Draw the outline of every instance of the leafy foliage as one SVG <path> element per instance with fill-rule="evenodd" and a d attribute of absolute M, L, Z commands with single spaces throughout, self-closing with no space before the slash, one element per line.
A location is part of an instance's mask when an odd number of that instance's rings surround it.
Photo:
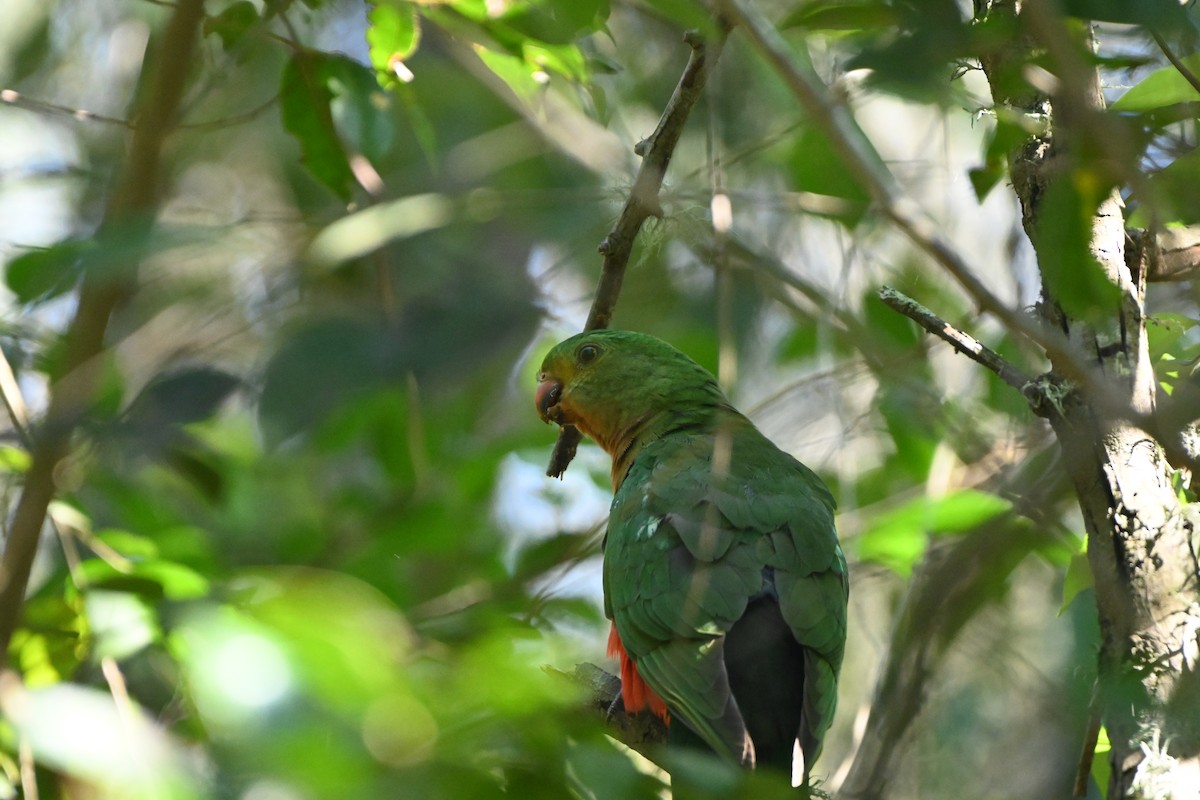
<path fill-rule="evenodd" d="M 664 789 L 662 773 L 606 736 L 604 719 L 582 712 L 582 689 L 551 669 L 603 658 L 604 627 L 593 566 L 607 501 L 607 465 L 587 446 L 561 486 L 540 476 L 553 436 L 531 413 L 532 367 L 552 341 L 579 328 L 598 264 L 593 254 L 629 191 L 636 143 L 650 133 L 687 58 L 682 29 L 714 30 L 700 3 L 563 0 L 208 3 L 181 124 L 166 150 L 158 218 L 97 228 L 126 157 L 123 127 L 54 108 L 82 96 L 112 118 L 145 88 L 125 54 L 144 33 L 156 42 L 173 7 L 114 0 L 71 8 L 25 3 L 5 35 L 0 84 L 41 105 L 4 98 L 0 120 L 13 134 L 0 194 L 7 307 L 0 342 L 35 418 L 3 432 L 0 471 L 9 508 L 25 487 L 49 383 L 62 392 L 66 320 L 74 313 L 81 281 L 138 281 L 109 324 L 98 395 L 71 412 L 77 435 L 53 477 L 57 496 L 8 661 L 21 680 L 0 676 L 0 798 L 37 786 L 42 797 L 391 797 L 654 798 Z M 668 338 L 722 376 L 738 406 L 834 486 L 855 583 L 842 712 L 817 770 L 831 776 L 854 750 L 853 716 L 868 703 L 884 641 L 916 604 L 904 592 L 953 590 L 953 608 L 930 611 L 930 640 L 910 639 L 910 656 L 940 659 L 926 714 L 911 734 L 896 797 L 1065 795 L 1087 715 L 1095 614 L 1076 513 L 1047 463 L 1047 432 L 1011 388 L 927 343 L 917 328 L 873 299 L 885 280 L 920 296 L 1034 376 L 1041 368 L 1018 337 L 985 323 L 965 296 L 889 231 L 874 197 L 840 163 L 837 148 L 735 35 L 671 164 L 662 217 L 643 233 L 615 321 Z M 1049 123 L 1029 115 L 963 113 L 989 104 L 973 65 L 1018 34 L 1001 23 L 972 24 L 955 3 L 811 2 L 792 4 L 778 20 L 799 61 L 837 82 L 879 169 L 892 169 L 1012 306 L 1032 305 L 1039 288 L 1011 243 L 1020 213 L 998 208 L 1014 151 Z M 1038 236 L 1059 255 L 1040 275 L 1074 316 L 1097 320 L 1121 300 L 1087 248 L 1094 213 L 1125 171 L 1149 175 L 1126 200 L 1158 223 L 1196 223 L 1195 88 L 1136 28 L 1138 73 L 1103 117 L 1134 142 L 1120 165 L 1073 153 L 1047 194 Z M 1152 320 L 1149 343 L 1164 390 L 1185 392 L 1195 381 L 1197 298 L 1176 292 Z M 677 779 L 715 798 L 786 796 L 779 776 L 745 775 L 696 754 L 669 755 Z M 1069 2 L 1072 15 L 1183 32 L 1196 13 L 1173 3 Z M 726 239 L 711 235 L 713 187 L 729 194 L 735 218 Z M 1009 77 L 1019 87 L 1054 65 L 1031 61 Z M 1013 760 L 1045 766 L 1012 776 Z"/>

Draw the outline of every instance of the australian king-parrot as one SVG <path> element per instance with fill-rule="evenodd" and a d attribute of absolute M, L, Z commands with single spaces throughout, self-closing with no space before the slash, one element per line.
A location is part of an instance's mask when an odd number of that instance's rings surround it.
<path fill-rule="evenodd" d="M 543 420 L 576 427 L 611 454 L 614 496 L 604 544 L 603 581 L 605 613 L 612 621 L 608 652 L 619 659 L 624 707 L 630 713 L 648 708 L 670 724 L 669 740 L 703 745 L 742 766 L 771 766 L 806 782 L 833 716 L 847 625 L 848 573 L 834 526 L 834 500 L 828 488 L 809 468 L 777 447 L 727 401 L 712 374 L 677 349 L 649 334 L 601 329 L 559 342 L 547 355 L 538 374 L 536 405 Z"/>

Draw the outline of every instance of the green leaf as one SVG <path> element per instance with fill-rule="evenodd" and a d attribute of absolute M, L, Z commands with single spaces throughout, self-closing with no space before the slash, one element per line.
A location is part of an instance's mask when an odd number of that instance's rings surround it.
<path fill-rule="evenodd" d="M 372 7 L 368 14 L 368 28 L 366 34 L 370 59 L 381 85 L 392 86 L 398 83 L 407 83 L 404 70 L 397 68 L 397 64 L 403 65 L 416 51 L 420 42 L 420 20 L 415 8 L 402 9 L 390 4 L 380 4 Z"/>
<path fill-rule="evenodd" d="M 213 234 L 210 228 L 176 225 L 155 225 L 147 218 L 137 218 L 118 224 L 108 224 L 99 234 L 87 239 L 68 239 L 46 248 L 32 250 L 10 261 L 4 279 L 20 303 L 40 303 L 70 291 L 85 272 L 96 278 L 118 281 L 133 275 L 139 263 L 151 255 L 158 255 L 177 247 L 207 240 Z"/>
<path fill-rule="evenodd" d="M 1094 580 L 1086 550 L 1086 537 L 1084 537 L 1084 550 L 1074 554 L 1067 568 L 1064 579 L 1062 603 L 1058 612 L 1060 616 L 1064 613 L 1081 592 L 1094 586 Z"/>
<path fill-rule="evenodd" d="M 918 497 L 893 510 L 882 513 L 867 523 L 866 530 L 858 540 L 859 557 L 885 565 L 902 575 L 909 575 L 924 551 L 928 536 L 965 533 L 1011 509 L 1011 503 L 997 496 L 975 490 L 966 489 L 948 494 L 940 498 Z"/>
<path fill-rule="evenodd" d="M 785 17 L 778 25 L 781 30 L 796 27 L 811 31 L 854 31 L 895 27 L 899 22 L 899 15 L 894 7 L 878 0 L 818 0 L 801 4 Z"/>
<path fill-rule="evenodd" d="M 31 463 L 31 456 L 26 450 L 10 445 L 0 445 L 0 472 L 7 473 L 23 473 L 27 472 Z"/>
<path fill-rule="evenodd" d="M 1111 743 L 1106 728 L 1102 726 L 1099 732 L 1092 762 L 1091 775 L 1099 790 L 1099 796 L 1108 797 L 1108 789 L 1111 776 L 1111 764 L 1109 758 L 1111 750 Z"/>
<path fill-rule="evenodd" d="M 239 0 L 226 7 L 218 15 L 206 17 L 203 26 L 203 34 L 206 36 L 215 34 L 220 39 L 225 50 L 231 50 L 240 43 L 250 29 L 260 21 L 256 6 L 247 0 Z"/>
<path fill-rule="evenodd" d="M 1089 170 L 1076 169 L 1055 181 L 1047 188 L 1037 221 L 1036 230 L 1043 278 L 1053 298 L 1072 317 L 1087 321 L 1094 321 L 1115 311 L 1120 301 L 1120 291 L 1108 278 L 1090 250 L 1094 215 L 1112 187 Z"/>
<path fill-rule="evenodd" d="M 1181 72 L 1172 65 L 1153 72 L 1128 90 L 1110 106 L 1111 110 L 1126 112 L 1143 112 L 1183 103 L 1200 101 L 1200 94 Z M 1200 53 L 1195 53 L 1183 59 L 1184 65 L 1195 75 L 1200 74 Z"/>
<path fill-rule="evenodd" d="M 490 70 L 503 80 L 518 97 L 527 100 L 536 95 L 541 89 L 541 82 L 533 76 L 537 70 L 522 58 L 498 52 L 476 45 L 474 49 L 478 56 Z"/>
<path fill-rule="evenodd" d="M 194 570 L 181 564 L 157 559 L 135 559 L 118 566 L 102 559 L 88 559 L 80 564 L 80 574 L 86 581 L 88 587 L 127 592 L 155 600 L 162 598 L 173 600 L 185 600 L 199 598 L 208 594 L 210 587 L 208 579 Z"/>
<path fill-rule="evenodd" d="M 840 200 L 830 205 L 828 216 L 850 227 L 856 226 L 864 216 L 869 200 L 869 195 L 843 166 L 841 158 L 827 137 L 814 126 L 806 125 L 799 130 L 789 158 L 789 175 L 793 187 L 797 190 Z"/>
<path fill-rule="evenodd" d="M 1065 0 L 1064 9 L 1068 14 L 1085 19 L 1133 25 L 1142 25 L 1159 28 L 1161 30 L 1175 30 L 1190 26 L 1185 9 L 1186 5 L 1174 0 L 1138 0 L 1134 3 L 1127 0 Z"/>
<path fill-rule="evenodd" d="M 1001 117 L 987 134 L 983 165 L 969 170 L 969 178 L 978 199 L 982 202 L 990 192 L 1007 175 L 1008 154 L 1027 140 L 1030 134 L 1028 130 L 1006 118 Z"/>
<path fill-rule="evenodd" d="M 32 250 L 13 259 L 8 264 L 5 276 L 7 286 L 16 296 L 19 303 L 29 304 L 49 300 L 72 289 L 82 272 L 82 254 L 88 246 L 86 242 L 78 240 L 69 240 L 47 248 Z"/>
<path fill-rule="evenodd" d="M 1180 156 L 1167 166 L 1150 176 L 1149 181 L 1153 191 L 1153 201 L 1158 220 L 1163 224 L 1190 225 L 1200 223 L 1200 148 Z"/>
<path fill-rule="evenodd" d="M 347 148 L 375 161 L 389 150 L 393 132 L 389 103 L 370 70 L 344 56 L 307 52 L 293 54 L 286 66 L 281 80 L 280 103 L 284 128 L 300 143 L 303 163 L 318 180 L 344 199 L 349 200 L 356 182 L 349 163 Z"/>
<path fill-rule="evenodd" d="M 608 0 L 540 0 L 540 2 L 522 2 L 510 4 L 506 12 L 499 17 L 497 21 L 527 38 L 550 44 L 566 45 L 572 42 L 581 36 L 598 30 L 607 18 L 610 10 Z"/>

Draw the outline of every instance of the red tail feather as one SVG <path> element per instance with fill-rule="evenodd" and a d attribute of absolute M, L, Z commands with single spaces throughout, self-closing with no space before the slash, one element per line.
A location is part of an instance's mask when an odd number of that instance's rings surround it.
<path fill-rule="evenodd" d="M 653 691 L 638 674 L 636 664 L 624 648 L 614 623 L 611 629 L 608 642 L 607 653 L 609 657 L 619 658 L 621 678 L 622 697 L 626 713 L 635 713 L 647 708 L 669 725 L 670 715 L 664 700 Z"/>

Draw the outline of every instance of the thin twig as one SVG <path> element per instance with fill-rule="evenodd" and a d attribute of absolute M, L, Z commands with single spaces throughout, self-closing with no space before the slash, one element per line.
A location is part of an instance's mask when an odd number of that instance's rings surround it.
<path fill-rule="evenodd" d="M 55 472 L 60 461 L 68 454 L 72 432 L 91 402 L 100 374 L 100 359 L 111 312 L 132 293 L 133 275 L 122 280 L 89 272 L 81 282 L 75 314 L 64 333 L 63 368 L 52 385 L 45 420 L 34 439 L 30 468 L 15 510 L 5 552 L 0 560 L 0 658 L 4 657 L 20 616 L 24 597 L 48 507 L 55 494 Z M 180 0 L 160 38 L 153 40 L 155 51 L 142 63 L 149 89 L 140 108 L 119 181 L 105 211 L 101 231 L 151 213 L 157 204 L 162 170 L 161 155 L 165 140 L 174 128 L 203 18 L 203 0 Z"/>
<path fill-rule="evenodd" d="M 28 97 L 13 89 L 2 89 L 0 93 L 0 102 L 13 107 L 48 115 L 67 116 L 82 122 L 93 122 L 111 125 L 132 130 L 137 127 L 135 122 L 126 119 L 104 115 L 84 109 L 74 108 Z M 275 95 L 248 111 L 226 117 L 211 120 L 179 124 L 178 129 L 207 130 L 231 127 L 253 120 L 278 102 L 279 96 Z"/>
<path fill-rule="evenodd" d="M 1160 49 L 1169 61 L 1186 81 L 1200 94 L 1200 79 L 1173 51 L 1158 31 L 1151 30 L 1151 34 Z"/>
<path fill-rule="evenodd" d="M 928 332 L 944 340 L 958 351 L 990 370 L 1011 387 L 1023 392 L 1031 383 L 1032 379 L 995 352 L 969 334 L 955 327 L 915 300 L 889 286 L 883 286 L 878 293 L 879 298 L 889 307 L 916 322 Z"/>
<path fill-rule="evenodd" d="M 0 350 L 0 395 L 8 412 L 15 431 L 22 442 L 28 447 L 29 442 L 28 435 L 28 408 L 25 402 L 14 372 L 6 355 Z"/>
<path fill-rule="evenodd" d="M 684 40 L 693 48 L 690 58 L 654 132 L 636 145 L 635 152 L 642 156 L 642 163 L 620 216 L 599 247 L 603 260 L 600 278 L 585 327 L 588 331 L 609 327 L 635 240 L 644 222 L 651 217 L 661 217 L 662 210 L 659 198 L 664 177 L 689 115 L 701 95 L 709 73 L 719 57 L 728 35 L 728 27 L 718 19 L 717 34 L 709 41 L 698 33 L 689 31 Z M 574 456 L 582 435 L 572 426 L 564 426 L 560 431 L 546 474 L 560 478 Z"/>

